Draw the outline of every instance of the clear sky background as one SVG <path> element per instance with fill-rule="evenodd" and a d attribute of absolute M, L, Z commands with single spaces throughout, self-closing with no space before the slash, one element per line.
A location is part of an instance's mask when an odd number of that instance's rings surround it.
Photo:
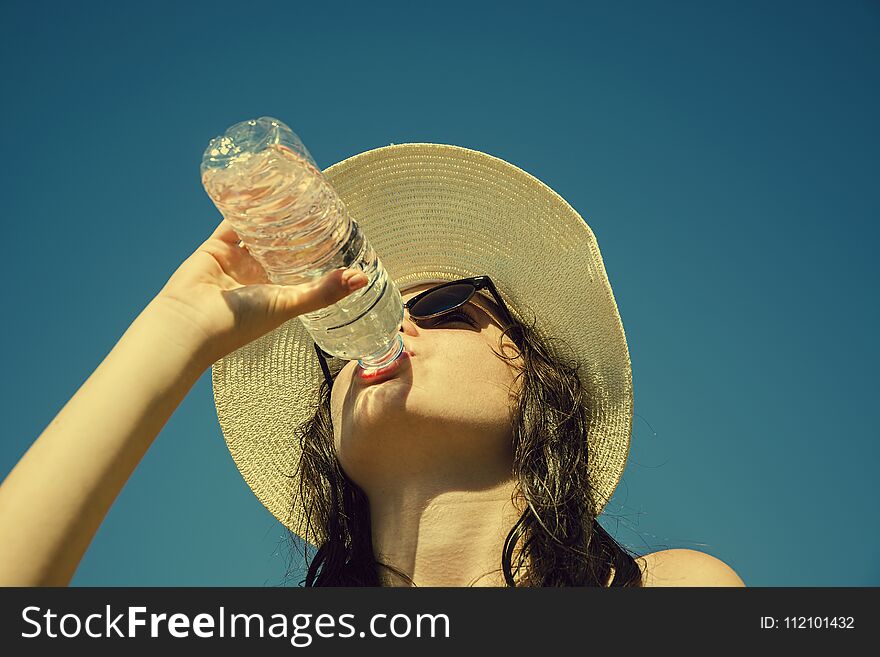
<path fill-rule="evenodd" d="M 586 218 L 597 237 L 625 326 L 633 364 L 636 418 L 628 470 L 601 522 L 617 539 L 639 553 L 678 547 L 699 549 L 727 561 L 750 586 L 880 586 L 877 396 L 877 286 L 880 6 L 877 2 L 376 2 L 149 2 L 6 2 L 0 4 L 0 60 L 3 72 L 2 128 L 3 286 L 0 477 L 8 472 L 174 271 L 221 219 L 199 183 L 199 162 L 207 141 L 237 121 L 271 114 L 299 133 L 321 168 L 366 150 L 404 141 L 446 143 L 481 150 L 520 166 L 560 193 Z M 75 585 L 282 585 L 288 560 L 284 530 L 244 484 L 222 439 L 207 371 L 164 428 L 113 506 L 71 582 Z"/>

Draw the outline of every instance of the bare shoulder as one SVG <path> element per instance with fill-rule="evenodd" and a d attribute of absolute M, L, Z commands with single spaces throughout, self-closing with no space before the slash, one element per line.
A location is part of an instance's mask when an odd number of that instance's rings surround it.
<path fill-rule="evenodd" d="M 686 549 L 668 549 L 635 558 L 642 571 L 644 587 L 746 587 L 745 583 L 729 565 L 714 556 L 696 550 Z"/>

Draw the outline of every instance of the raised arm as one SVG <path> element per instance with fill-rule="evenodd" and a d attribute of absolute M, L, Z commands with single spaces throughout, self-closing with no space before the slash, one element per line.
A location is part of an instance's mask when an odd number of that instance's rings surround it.
<path fill-rule="evenodd" d="M 35 441 L 0 486 L 0 586 L 67 586 L 107 511 L 160 430 L 201 374 L 216 360 L 297 316 L 332 304 L 367 282 L 363 274 L 353 277 L 345 270 L 337 270 L 309 285 L 283 287 L 268 284 L 264 271 L 238 243 L 235 234 L 224 221 L 209 239 L 183 263 L 160 292 L 141 313 L 102 362 Z"/>

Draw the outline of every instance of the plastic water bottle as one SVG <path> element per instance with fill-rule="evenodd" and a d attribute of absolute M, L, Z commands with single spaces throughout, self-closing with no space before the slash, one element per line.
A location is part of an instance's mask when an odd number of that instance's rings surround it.
<path fill-rule="evenodd" d="M 358 359 L 360 368 L 371 370 L 388 365 L 402 354 L 403 343 L 398 330 L 405 314 L 399 289 L 388 276 L 375 252 L 297 135 L 280 120 L 268 117 L 236 123 L 222 135 L 211 140 L 203 156 L 201 167 L 202 184 L 220 212 L 231 225 L 250 253 L 264 268 L 271 282 L 277 284 L 302 284 L 341 267 L 359 269 L 367 275 L 369 283 L 330 306 L 298 317 L 319 347 L 329 354 L 348 360 Z"/>

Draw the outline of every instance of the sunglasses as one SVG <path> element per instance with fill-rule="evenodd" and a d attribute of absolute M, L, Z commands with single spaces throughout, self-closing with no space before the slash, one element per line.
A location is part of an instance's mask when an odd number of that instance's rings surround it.
<path fill-rule="evenodd" d="M 429 327 L 437 324 L 435 320 L 467 304 L 478 290 L 488 289 L 501 311 L 502 319 L 505 323 L 502 330 L 514 322 L 508 309 L 489 276 L 478 276 L 444 283 L 423 291 L 407 301 L 403 307 L 409 311 L 410 318 L 418 323 L 430 321 Z M 326 353 L 316 343 L 314 347 L 326 380 L 331 388 L 335 377 L 342 365 L 337 365 L 332 373 L 327 361 L 344 363 L 349 362 Z"/>

